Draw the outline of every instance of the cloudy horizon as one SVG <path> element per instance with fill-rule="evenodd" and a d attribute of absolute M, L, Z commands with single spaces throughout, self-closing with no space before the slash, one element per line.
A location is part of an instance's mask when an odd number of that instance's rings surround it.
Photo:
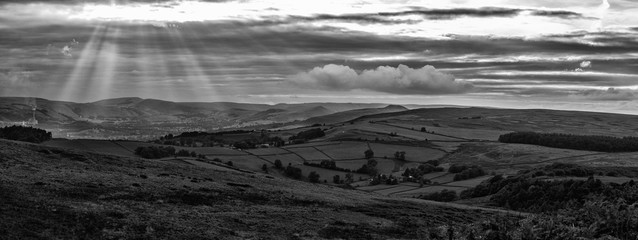
<path fill-rule="evenodd" d="M 489 0 L 483 1 L 457 0 L 395 0 L 295 1 L 236 0 L 177 1 L 171 0 L 57 0 L 53 1 L 17 0 L 0 2 L 0 87 L 0 96 L 22 96 L 81 102 L 121 97 L 137 97 L 179 101 L 227 101 L 259 103 L 342 102 L 368 102 L 398 104 L 442 104 L 518 108 L 542 108 L 612 112 L 638 114 L 638 17 L 638 3 L 626 0 L 579 0 L 557 1 Z"/>

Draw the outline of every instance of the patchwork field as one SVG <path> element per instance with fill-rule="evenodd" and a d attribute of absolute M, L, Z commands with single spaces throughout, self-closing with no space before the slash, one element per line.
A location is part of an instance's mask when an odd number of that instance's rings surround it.
<path fill-rule="evenodd" d="M 562 149 L 544 147 L 540 146 L 520 144 L 487 143 L 483 142 L 477 142 L 475 143 L 466 143 L 460 146 L 457 151 L 445 157 L 444 161 L 451 163 L 458 163 L 473 164 L 492 169 L 513 168 L 517 169 L 549 163 L 556 161 L 569 160 L 569 158 L 576 158 L 581 159 L 585 156 L 601 154 L 597 152 Z"/>
<path fill-rule="evenodd" d="M 276 155 L 272 155 L 260 156 L 260 157 L 268 160 L 269 161 L 274 163 L 278 158 L 282 163 L 282 166 L 286 167 L 289 163 L 290 164 L 294 165 L 301 164 L 305 161 L 297 155 L 290 153 L 287 154 Z"/>
<path fill-rule="evenodd" d="M 324 160 L 330 160 L 330 157 L 318 150 L 312 147 L 307 147 L 305 148 L 296 148 L 288 149 L 291 151 L 297 154 L 307 161 Z"/>
<path fill-rule="evenodd" d="M 374 152 L 375 157 L 381 157 L 394 158 L 394 154 L 398 151 L 402 151 L 406 152 L 405 156 L 407 161 L 416 162 L 424 162 L 441 158 L 447 155 L 443 151 L 436 149 L 421 147 L 417 147 L 394 145 L 385 144 L 377 143 L 370 143 L 371 148 Z"/>
<path fill-rule="evenodd" d="M 365 157 L 364 152 L 369 149 L 367 143 L 363 142 L 342 142 L 337 145 L 331 145 L 317 146 L 316 148 L 332 158 L 336 160 L 341 159 L 356 159 Z"/>

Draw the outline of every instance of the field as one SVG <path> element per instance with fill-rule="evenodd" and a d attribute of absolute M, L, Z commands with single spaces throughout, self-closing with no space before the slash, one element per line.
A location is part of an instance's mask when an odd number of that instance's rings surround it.
<path fill-rule="evenodd" d="M 308 147 L 304 148 L 289 148 L 287 149 L 297 154 L 307 161 L 324 160 L 330 160 L 330 157 L 326 155 L 320 151 L 312 147 Z"/>
<path fill-rule="evenodd" d="M 391 121 L 386 124 L 410 129 L 413 128 L 418 130 L 422 127 L 425 127 L 427 132 L 434 132 L 434 133 L 453 137 L 466 139 L 481 140 L 497 141 L 499 136 L 506 133 L 511 131 L 493 130 L 489 130 L 470 128 L 437 127 L 431 125 L 417 125 L 412 122 L 408 121 Z M 435 141 L 438 139 L 431 139 Z"/>
<path fill-rule="evenodd" d="M 357 231 L 366 231 L 366 237 L 382 239 L 396 238 L 407 239 L 420 238 L 415 233 L 420 229 L 446 226 L 446 219 L 415 217 L 425 215 L 458 218 L 453 224 L 457 228 L 500 213 L 494 210 L 470 210 L 456 206 L 439 206 L 426 201 L 397 199 L 320 184 L 313 184 L 257 173 L 236 172 L 229 169 L 213 169 L 206 165 L 194 165 L 172 161 L 145 160 L 68 149 L 27 144 L 16 144 L 0 140 L 0 233 L 4 239 L 258 239 L 264 236 L 275 239 L 294 239 L 298 236 L 311 239 L 349 239 L 362 237 Z M 396 226 L 406 221 L 413 221 L 417 224 L 401 227 L 399 233 Z M 354 226 L 357 232 L 351 232 Z"/>
<path fill-rule="evenodd" d="M 264 155 L 271 155 L 286 154 L 290 152 L 285 150 L 286 149 L 276 148 L 258 148 L 256 149 L 246 149 L 245 151 L 255 155 L 263 156 Z"/>
<path fill-rule="evenodd" d="M 451 163 L 475 164 L 490 169 L 525 169 L 531 167 L 558 161 L 581 159 L 586 156 L 595 156 L 601 154 L 596 152 L 551 148 L 539 146 L 520 144 L 486 143 L 481 142 L 474 143 L 465 143 L 455 152 L 445 157 L 444 161 Z"/>
<path fill-rule="evenodd" d="M 445 152 L 440 150 L 436 149 L 421 147 L 402 146 L 376 143 L 370 143 L 371 149 L 373 150 L 375 157 L 381 157 L 394 158 L 395 152 L 400 151 L 405 151 L 406 161 L 415 162 L 424 162 L 441 158 L 445 156 Z"/>
<path fill-rule="evenodd" d="M 341 142 L 337 145 L 331 145 L 317 146 L 316 148 L 332 158 L 336 160 L 343 159 L 360 159 L 364 158 L 364 152 L 369 149 L 367 143 L 363 142 Z"/>
<path fill-rule="evenodd" d="M 135 157 L 133 151 L 128 148 L 122 146 L 112 141 L 100 140 L 76 140 L 58 139 L 54 139 L 44 143 L 44 145 L 64 148 L 84 150 L 93 152 L 110 154 L 122 156 Z"/>
<path fill-rule="evenodd" d="M 282 162 L 282 166 L 286 167 L 289 163 L 290 164 L 294 165 L 301 164 L 305 161 L 303 159 L 296 155 L 291 153 L 287 153 L 289 154 L 273 155 L 259 156 L 273 163 L 278 159 Z"/>
<path fill-rule="evenodd" d="M 254 171 L 261 171 L 263 164 L 272 165 L 273 163 L 265 161 L 255 156 L 249 155 L 245 155 L 241 156 L 229 156 L 219 157 L 220 160 L 224 163 L 226 163 L 230 161 L 233 163 L 233 166 L 243 169 Z"/>

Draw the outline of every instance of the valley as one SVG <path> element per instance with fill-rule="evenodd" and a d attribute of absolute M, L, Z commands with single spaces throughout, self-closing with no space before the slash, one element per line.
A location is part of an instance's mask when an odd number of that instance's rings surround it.
<path fill-rule="evenodd" d="M 462 240 L 472 228 L 478 234 L 488 234 L 468 225 L 485 220 L 515 224 L 524 219 L 546 218 L 540 213 L 514 210 L 496 201 L 506 190 L 484 193 L 484 189 L 498 179 L 531 179 L 536 185 L 544 182 L 589 181 L 626 186 L 638 179 L 638 164 L 635 154 L 624 152 L 615 153 L 554 148 L 535 145 L 499 142 L 499 136 L 510 132 L 529 131 L 583 135 L 595 134 L 612 137 L 631 136 L 635 130 L 638 117 L 627 115 L 558 111 L 469 108 L 428 108 L 412 110 L 381 106 L 377 108 L 328 113 L 323 109 L 318 109 L 329 117 L 316 117 L 274 125 L 269 124 L 218 132 L 192 131 L 180 133 L 180 129 L 170 128 L 159 131 L 166 134 L 147 141 L 56 138 L 37 144 L 1 140 L 3 214 L 21 226 L 22 231 L 9 236 L 37 236 L 58 235 L 70 229 L 87 237 L 143 236 L 153 238 L 163 234 L 177 238 L 222 236 L 226 239 L 257 238 L 274 232 L 273 239 L 293 238 L 302 239 L 340 238 L 367 239 L 403 238 L 416 239 L 425 236 L 446 236 L 445 229 L 452 229 Z M 41 220 L 38 225 L 49 226 L 46 232 L 34 233 L 34 226 L 18 215 L 22 210 Z M 139 152 L 171 147 L 174 154 L 146 160 Z M 55 225 L 49 216 L 67 219 L 64 225 Z M 314 122 L 331 119 L 336 113 L 341 121 Z M 204 223 L 208 231 L 191 225 Z M 73 221 L 85 218 L 91 219 L 86 224 Z M 2 230 L 18 226 L 5 223 Z M 289 228 L 295 222 L 303 223 L 299 227 Z M 15 201 L 19 198 L 28 199 L 23 204 Z M 282 219 L 275 224 L 266 219 Z"/>

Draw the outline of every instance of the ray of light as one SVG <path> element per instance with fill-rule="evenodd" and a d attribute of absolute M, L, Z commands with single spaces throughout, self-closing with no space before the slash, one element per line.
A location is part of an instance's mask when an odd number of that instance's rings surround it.
<path fill-rule="evenodd" d="M 81 99 L 85 100 L 86 95 L 86 79 L 89 69 L 94 63 L 96 59 L 96 53 L 104 34 L 105 27 L 103 25 L 99 25 L 94 28 L 94 30 L 85 46 L 81 50 L 81 52 L 70 75 L 64 84 L 60 93 L 59 94 L 58 99 L 64 100 Z"/>
<path fill-rule="evenodd" d="M 120 28 L 107 28 L 107 32 L 104 36 L 113 41 L 104 41 L 98 50 L 95 63 L 97 64 L 91 78 L 89 87 L 90 87 L 91 98 L 98 100 L 104 99 L 112 97 L 112 91 L 114 83 L 114 79 L 117 75 L 118 71 L 117 67 L 118 63 L 119 53 L 118 55 L 119 47 L 117 41 L 121 33 Z"/>
<path fill-rule="evenodd" d="M 198 98 L 197 93 L 203 90 L 209 90 L 213 87 L 208 84 L 212 81 L 205 72 L 195 54 L 189 49 L 188 44 L 182 35 L 182 29 L 174 28 L 167 28 L 171 40 L 177 47 L 177 59 L 179 63 L 186 72 L 185 76 L 177 80 L 175 87 L 182 91 L 189 92 L 191 98 L 193 97 Z M 212 98 L 217 98 L 220 96 L 216 95 Z"/>

